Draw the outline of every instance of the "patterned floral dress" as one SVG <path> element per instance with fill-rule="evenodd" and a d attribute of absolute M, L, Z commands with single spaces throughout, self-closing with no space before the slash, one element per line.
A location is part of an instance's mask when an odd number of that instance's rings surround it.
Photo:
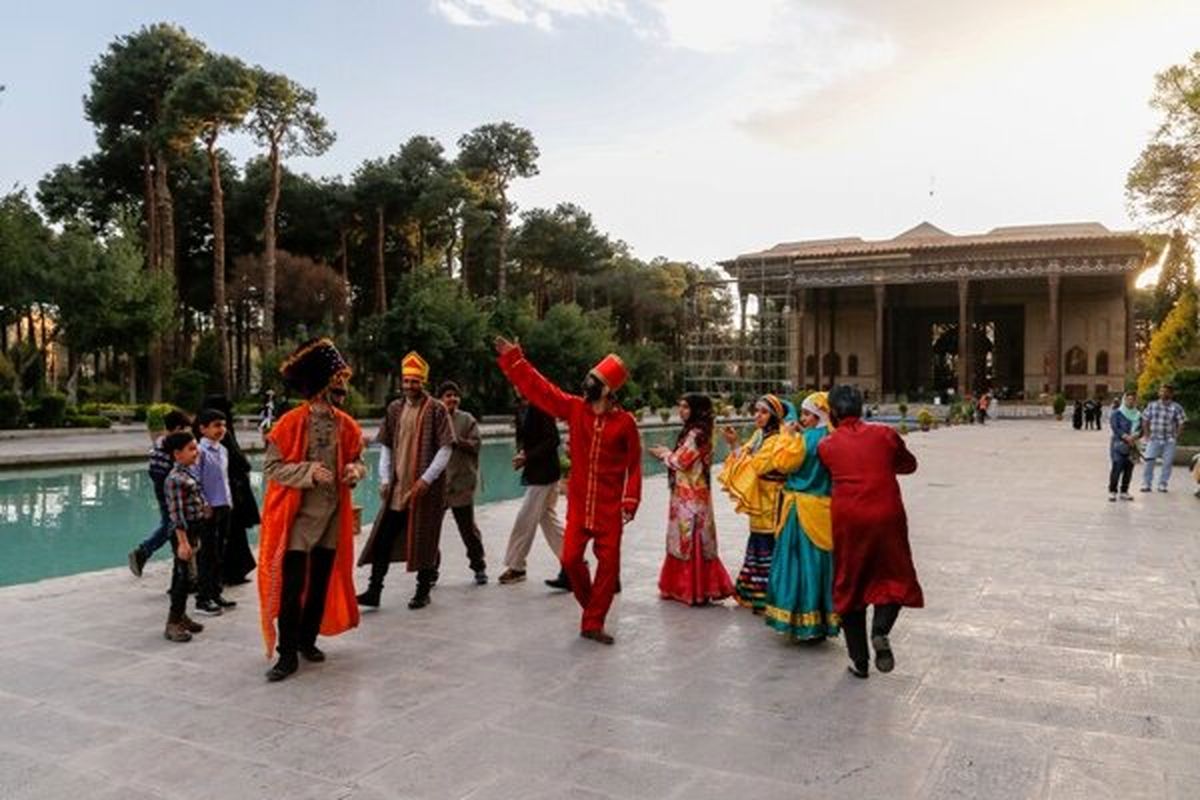
<path fill-rule="evenodd" d="M 700 605 L 732 596 L 734 589 L 729 574 L 719 557 L 709 478 L 712 452 L 711 446 L 697 447 L 697 432 L 693 429 L 674 451 L 664 457 L 672 485 L 666 541 L 666 555 L 660 572 L 659 589 L 662 596 L 692 605 Z"/>

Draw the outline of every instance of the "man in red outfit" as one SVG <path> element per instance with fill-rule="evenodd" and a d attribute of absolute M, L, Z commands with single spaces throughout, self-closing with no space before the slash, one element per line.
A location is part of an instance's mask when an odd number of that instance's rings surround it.
<path fill-rule="evenodd" d="M 620 562 L 620 545 L 623 526 L 634 518 L 641 497 L 641 449 L 638 428 L 632 415 L 619 407 L 614 395 L 629 376 L 619 357 L 610 353 L 590 371 L 583 382 L 584 397 L 567 394 L 538 372 L 525 358 L 521 348 L 501 336 L 495 341 L 501 371 L 530 403 L 550 415 L 567 422 L 569 431 L 569 452 L 572 466 L 568 486 L 567 520 L 560 559 L 576 598 L 583 609 L 581 636 L 608 645 L 615 641 L 603 626 L 618 583 Z M 583 556 L 590 538 L 597 563 L 594 581 Z"/>
<path fill-rule="evenodd" d="M 888 636 L 902 606 L 923 607 L 923 596 L 914 567 L 908 537 L 906 515 L 896 475 L 914 473 L 918 464 L 900 436 L 890 427 L 861 421 L 863 398 L 858 389 L 843 385 L 829 392 L 829 402 L 836 429 L 819 444 L 818 455 L 831 474 L 833 485 L 831 506 L 834 572 L 833 598 L 835 610 L 840 616 L 852 665 L 847 669 L 858 678 L 868 678 L 869 656 L 866 634 L 866 606 L 874 606 L 871 641 L 878 671 L 890 672 L 895 666 Z"/>

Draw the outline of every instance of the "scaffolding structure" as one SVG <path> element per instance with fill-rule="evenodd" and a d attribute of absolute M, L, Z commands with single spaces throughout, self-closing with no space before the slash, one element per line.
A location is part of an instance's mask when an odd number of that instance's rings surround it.
<path fill-rule="evenodd" d="M 769 392 L 792 393 L 796 371 L 790 362 L 799 332 L 792 312 L 794 293 L 789 280 L 763 262 L 755 267 L 740 266 L 735 277 L 701 283 L 694 287 L 687 300 L 683 373 L 686 390 L 727 397 L 738 395 L 747 399 Z M 707 325 L 701 304 L 708 300 L 708 295 L 699 289 L 703 286 L 736 287 L 740 314 L 732 328 Z"/>

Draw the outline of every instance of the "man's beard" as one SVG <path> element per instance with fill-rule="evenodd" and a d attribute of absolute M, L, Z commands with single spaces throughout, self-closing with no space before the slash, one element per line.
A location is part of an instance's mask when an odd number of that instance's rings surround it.
<path fill-rule="evenodd" d="M 597 402 L 602 398 L 604 386 L 602 382 L 593 375 L 589 374 L 584 379 L 582 386 L 584 397 L 589 402 Z"/>

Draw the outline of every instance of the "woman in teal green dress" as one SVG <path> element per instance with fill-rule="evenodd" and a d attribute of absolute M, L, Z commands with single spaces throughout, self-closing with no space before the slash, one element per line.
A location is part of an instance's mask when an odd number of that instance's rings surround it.
<path fill-rule="evenodd" d="M 833 609 L 832 530 L 830 512 L 831 478 L 817 456 L 818 443 L 829 433 L 828 404 L 825 393 L 814 393 L 803 400 L 801 418 L 802 430 L 789 436 L 775 452 L 773 467 L 787 476 L 781 496 L 777 521 L 777 539 L 767 585 L 765 623 L 775 630 L 801 641 L 817 641 L 839 634 L 839 620 Z"/>

